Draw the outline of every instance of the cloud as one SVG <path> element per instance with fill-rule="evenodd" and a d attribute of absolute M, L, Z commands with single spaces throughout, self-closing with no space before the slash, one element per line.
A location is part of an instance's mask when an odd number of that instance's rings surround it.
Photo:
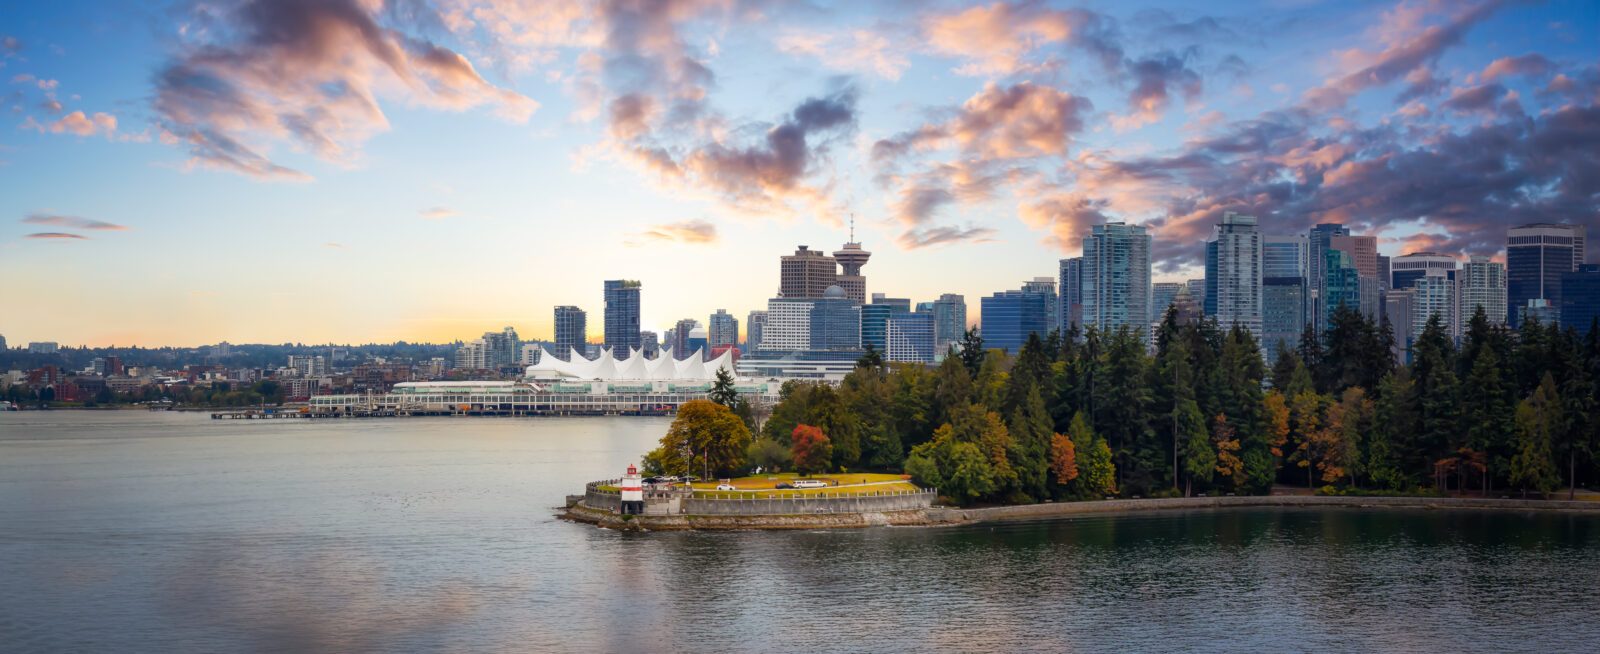
<path fill-rule="evenodd" d="M 1482 72 L 1481 76 L 1484 81 L 1492 81 L 1511 76 L 1544 76 L 1554 69 L 1552 62 L 1540 54 L 1531 53 L 1522 56 L 1499 58 L 1490 63 Z"/>
<path fill-rule="evenodd" d="M 692 220 L 651 226 L 637 235 L 641 238 L 660 241 L 678 242 L 688 244 L 709 244 L 717 242 L 719 238 L 716 226 L 708 221 L 696 219 Z"/>
<path fill-rule="evenodd" d="M 357 0 L 251 0 L 221 9 L 202 4 L 196 11 L 212 28 L 193 31 L 194 40 L 156 74 L 154 106 L 159 126 L 189 148 L 191 165 L 227 170 L 261 178 L 306 179 L 305 174 L 272 161 L 272 144 L 283 140 L 326 161 L 351 164 L 365 139 L 390 127 L 377 98 L 389 97 L 422 107 L 458 111 L 487 106 L 511 122 L 525 122 L 539 104 L 530 98 L 487 82 L 464 56 L 406 31 L 405 11 L 386 11 L 381 4 Z"/>
<path fill-rule="evenodd" d="M 1491 112 L 1495 110 L 1495 104 L 1508 90 L 1497 82 L 1473 87 L 1458 89 L 1444 102 L 1440 106 L 1444 108 L 1463 113 L 1482 112 Z"/>
<path fill-rule="evenodd" d="M 1046 192 L 1019 206 L 1019 216 L 1024 224 L 1033 229 L 1047 232 L 1050 243 L 1065 252 L 1080 248 L 1083 234 L 1087 233 L 1093 225 L 1102 224 L 1111 220 L 1104 212 L 1109 206 L 1108 200 L 1091 198 L 1079 193 Z"/>
<path fill-rule="evenodd" d="M 110 136 L 117 130 L 117 119 L 112 115 L 98 111 L 91 116 L 80 110 L 74 111 L 47 125 L 42 125 L 30 119 L 24 123 L 24 128 L 31 128 L 41 132 L 48 131 L 52 133 L 69 133 L 85 137 L 100 134 Z"/>
<path fill-rule="evenodd" d="M 964 59 L 968 62 L 955 70 L 961 75 L 1008 75 L 1034 66 L 1026 60 L 1033 52 L 1053 43 L 1069 43 L 1097 58 L 1105 69 L 1112 70 L 1120 65 L 1123 55 L 1112 23 L 1100 14 L 1082 9 L 1054 10 L 1035 2 L 997 2 L 989 5 L 972 7 L 951 13 L 935 13 L 922 19 L 922 28 L 928 47 L 935 53 Z"/>
<path fill-rule="evenodd" d="M 440 220 L 453 217 L 459 215 L 456 211 L 446 207 L 440 206 L 437 206 L 419 211 L 420 217 L 429 220 Z"/>
<path fill-rule="evenodd" d="M 88 237 L 76 234 L 56 232 L 43 232 L 41 233 L 33 233 L 26 235 L 26 238 L 46 240 L 87 240 Z"/>
<path fill-rule="evenodd" d="M 1202 78 L 1187 66 L 1187 56 L 1166 52 L 1129 62 L 1128 71 L 1136 81 L 1127 101 L 1133 112 L 1123 123 L 1122 127 L 1133 127 L 1158 121 L 1169 106 L 1173 92 L 1181 92 L 1187 101 L 1197 100 L 1202 92 Z"/>
<path fill-rule="evenodd" d="M 888 80 L 897 80 L 910 65 L 909 59 L 888 36 L 865 28 L 838 33 L 789 32 L 776 39 L 779 51 L 791 55 L 815 58 L 830 69 L 851 73 L 872 74 Z"/>
<path fill-rule="evenodd" d="M 98 220 L 94 220 L 80 217 L 50 214 L 33 213 L 24 217 L 21 222 L 31 224 L 36 224 L 102 231 L 124 231 L 130 229 L 126 226 Z"/>
<path fill-rule="evenodd" d="M 331 249 L 343 249 L 346 247 L 342 244 L 337 242 L 327 242 L 323 244 L 323 247 Z"/>
<path fill-rule="evenodd" d="M 1503 4 L 1500 0 L 1473 3 L 1445 19 L 1442 24 L 1420 25 L 1431 14 L 1432 6 L 1402 4 L 1385 17 L 1387 47 L 1375 53 L 1356 51 L 1343 53 L 1343 58 L 1354 68 L 1306 92 L 1303 101 L 1306 106 L 1320 110 L 1341 109 L 1352 97 L 1364 91 L 1403 79 L 1421 69 L 1431 69 L 1446 49 L 1459 43 L 1469 29 L 1489 16 Z M 1400 99 L 1402 103 L 1414 95 Z"/>
<path fill-rule="evenodd" d="M 990 242 L 997 232 L 991 228 L 970 226 L 963 227 L 947 226 L 908 230 L 897 237 L 897 242 L 902 248 L 913 249 L 964 242 Z"/>

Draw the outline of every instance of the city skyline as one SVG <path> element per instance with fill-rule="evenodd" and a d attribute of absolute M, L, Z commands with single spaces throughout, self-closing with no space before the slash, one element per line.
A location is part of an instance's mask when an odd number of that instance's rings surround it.
<path fill-rule="evenodd" d="M 1567 221 L 1596 231 L 1594 138 L 1600 131 L 1597 10 L 1591 3 L 1214 3 L 1200 13 L 1166 1 L 1113 10 L 1043 2 L 808 6 L 687 3 L 659 13 L 606 4 L 532 16 L 504 3 L 452 0 L 402 10 L 374 3 L 106 4 L 50 3 L 20 7 L 0 32 L 0 78 L 8 98 L 0 138 L 0 277 L 0 328 L 11 343 L 176 346 L 221 342 L 450 342 L 511 325 L 532 339 L 553 336 L 553 306 L 574 306 L 590 315 L 589 341 L 601 338 L 603 280 L 641 280 L 639 329 L 662 331 L 683 317 L 762 310 L 780 283 L 772 260 L 802 244 L 830 253 L 852 240 L 871 253 L 865 291 L 929 302 L 948 292 L 966 296 L 974 324 L 982 297 L 1058 271 L 1058 260 L 1079 255 L 1091 225 L 1122 220 L 1149 229 L 1155 282 L 1203 277 L 1204 243 L 1225 211 L 1258 217 L 1263 236 L 1300 235 L 1315 223 L 1345 223 L 1389 258 L 1425 250 L 1505 262 L 1506 229 L 1522 223 Z M 273 74 L 283 65 L 308 81 Z"/>

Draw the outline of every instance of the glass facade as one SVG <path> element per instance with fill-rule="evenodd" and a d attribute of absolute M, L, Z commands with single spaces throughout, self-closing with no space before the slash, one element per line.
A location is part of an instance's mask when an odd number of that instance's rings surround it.
<path fill-rule="evenodd" d="M 1109 223 L 1093 226 L 1091 233 L 1084 241 L 1083 269 L 1081 278 L 1083 322 L 1109 332 L 1124 326 L 1134 329 L 1144 329 L 1149 315 L 1149 297 L 1151 280 L 1150 237 L 1143 226 L 1123 223 Z"/>
<path fill-rule="evenodd" d="M 1573 329 L 1582 334 L 1587 334 L 1600 314 L 1600 264 L 1585 264 L 1580 266 L 1578 271 L 1567 273 L 1562 276 L 1562 304 L 1559 308 L 1559 319 L 1563 329 Z"/>
<path fill-rule="evenodd" d="M 935 342 L 936 354 L 941 356 L 961 341 L 967 328 L 967 314 L 964 296 L 957 294 L 943 294 L 933 304 L 933 311 L 935 322 Z"/>
<path fill-rule="evenodd" d="M 1262 343 L 1269 365 L 1275 361 L 1278 344 L 1283 341 L 1291 350 L 1297 346 L 1305 325 L 1305 285 L 1303 277 L 1293 276 L 1289 277 L 1269 277 L 1263 279 Z"/>
<path fill-rule="evenodd" d="M 1563 305 L 1562 290 L 1562 276 L 1575 270 L 1583 263 L 1586 233 L 1582 226 L 1555 224 L 1529 224 L 1508 230 L 1507 247 L 1507 298 L 1513 325 L 1517 324 L 1518 310 L 1527 307 L 1530 299 L 1548 299 L 1548 309 L 1541 310 L 1559 312 Z"/>
<path fill-rule="evenodd" d="M 888 361 L 932 363 L 935 357 L 935 316 L 931 313 L 895 313 L 887 320 L 887 344 L 885 357 Z"/>
<path fill-rule="evenodd" d="M 1060 322 L 1056 327 L 1065 334 L 1073 325 L 1082 325 L 1082 281 L 1083 261 L 1082 256 L 1059 260 L 1059 270 L 1058 317 Z"/>
<path fill-rule="evenodd" d="M 814 301 L 811 308 L 810 325 L 810 350 L 854 350 L 862 348 L 862 306 L 856 304 L 841 293 L 837 296 L 826 297 Z"/>
<path fill-rule="evenodd" d="M 1322 301 L 1322 309 L 1319 318 L 1323 330 L 1327 329 L 1330 324 L 1332 313 L 1341 306 L 1359 310 L 1361 306 L 1361 278 L 1349 255 L 1340 250 L 1324 249 L 1322 270 L 1324 274 Z"/>
<path fill-rule="evenodd" d="M 586 312 L 574 306 L 556 306 L 554 310 L 554 350 L 551 354 L 563 360 L 567 360 L 572 350 L 584 351 L 587 345 L 587 333 Z"/>
<path fill-rule="evenodd" d="M 881 353 L 887 350 L 887 333 L 889 316 L 898 312 L 895 306 L 875 302 L 861 307 L 860 312 L 861 317 L 860 336 L 862 348 L 870 347 Z"/>
<path fill-rule="evenodd" d="M 1037 333 L 1043 338 L 1049 331 L 1047 304 L 1049 297 L 1041 293 L 1030 293 L 1017 290 L 1000 292 L 981 299 L 980 331 L 986 347 L 1002 349 L 1012 354 L 1017 354 L 1031 333 Z"/>
<path fill-rule="evenodd" d="M 640 307 L 641 283 L 636 280 L 605 280 L 604 285 L 604 342 L 607 347 L 611 348 L 617 358 L 625 358 L 631 350 L 640 348 Z"/>

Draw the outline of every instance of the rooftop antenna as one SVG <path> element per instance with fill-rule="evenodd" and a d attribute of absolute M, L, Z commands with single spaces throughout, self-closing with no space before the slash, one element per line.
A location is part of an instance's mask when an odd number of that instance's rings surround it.
<path fill-rule="evenodd" d="M 854 215 L 852 211 L 850 214 L 850 242 L 856 242 L 854 236 Z"/>

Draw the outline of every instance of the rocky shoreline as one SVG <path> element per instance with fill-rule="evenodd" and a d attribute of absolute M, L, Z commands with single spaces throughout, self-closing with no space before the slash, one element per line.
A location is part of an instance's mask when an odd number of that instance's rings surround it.
<path fill-rule="evenodd" d="M 1221 497 L 1107 500 L 961 509 L 944 507 L 876 513 L 830 513 L 783 515 L 658 515 L 622 516 L 608 511 L 590 508 L 573 498 L 558 517 L 611 529 L 646 531 L 685 530 L 771 530 L 857 528 L 880 526 L 950 526 L 988 522 L 1046 520 L 1091 515 L 1116 515 L 1151 511 L 1216 510 L 1269 507 L 1306 508 L 1468 510 L 1526 511 L 1600 514 L 1600 502 L 1588 501 L 1467 498 L 1299 496 L 1227 496 Z"/>

